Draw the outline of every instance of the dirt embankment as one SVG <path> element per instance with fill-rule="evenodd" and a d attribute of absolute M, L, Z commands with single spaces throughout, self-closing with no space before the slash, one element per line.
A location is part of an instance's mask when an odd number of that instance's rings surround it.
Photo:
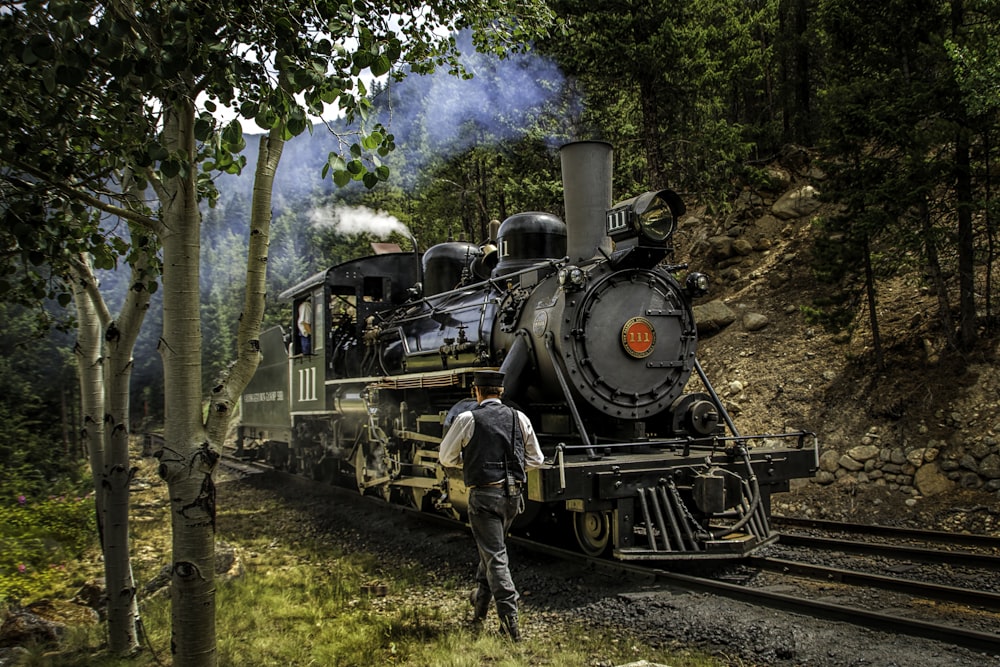
<path fill-rule="evenodd" d="M 1000 374 L 994 363 L 997 341 L 984 333 L 977 351 L 963 356 L 949 349 L 939 321 L 939 299 L 917 272 L 879 280 L 876 308 L 884 358 L 882 369 L 876 362 L 868 309 L 857 303 L 855 320 L 837 331 L 824 327 L 817 315 L 841 288 L 818 281 L 814 248 L 819 236 L 818 221 L 836 214 L 836 206 L 821 200 L 825 177 L 803 151 L 793 151 L 767 169 L 771 182 L 765 189 L 741 192 L 731 213 L 722 218 L 695 210 L 679 224 L 676 259 L 712 276 L 712 292 L 698 306 L 717 320 L 700 322 L 699 360 L 744 433 L 772 433 L 803 429 L 817 433 L 823 455 L 819 476 L 778 501 L 778 509 L 824 516 L 899 523 L 942 522 L 950 527 L 996 532 L 1000 527 Z M 859 283 L 855 299 L 865 298 Z"/>

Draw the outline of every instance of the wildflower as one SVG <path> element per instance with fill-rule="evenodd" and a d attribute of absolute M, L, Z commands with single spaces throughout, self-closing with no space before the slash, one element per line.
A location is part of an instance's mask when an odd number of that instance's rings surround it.
<path fill-rule="evenodd" d="M 18 565 L 18 572 L 22 574 L 26 572 L 27 567 L 22 563 L 21 563 L 19 564 Z"/>
<path fill-rule="evenodd" d="M 24 505 L 25 504 L 27 499 L 24 495 L 19 495 L 17 499 L 17 500 L 20 505 Z"/>

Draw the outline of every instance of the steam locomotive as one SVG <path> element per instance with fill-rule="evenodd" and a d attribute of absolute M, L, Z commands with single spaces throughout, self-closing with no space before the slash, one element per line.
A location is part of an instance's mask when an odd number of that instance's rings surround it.
<path fill-rule="evenodd" d="M 611 205 L 612 148 L 604 142 L 582 141 L 561 147 L 566 221 L 542 211 L 515 214 L 502 222 L 492 243 L 447 242 L 431 247 L 421 256 L 399 250 L 345 262 L 312 276 L 280 295 L 293 303 L 292 336 L 277 326 L 261 334 L 262 363 L 243 395 L 236 453 L 320 480 L 348 485 L 390 501 L 463 519 L 469 494 L 460 477 L 449 476 L 437 462 L 437 448 L 452 418 L 469 405 L 473 371 L 493 368 L 505 372 L 504 398 L 526 412 L 535 426 L 547 462 L 528 476 L 527 511 L 515 527 L 531 535 L 563 528 L 583 552 L 626 560 L 738 558 L 777 538 L 770 526 L 770 495 L 788 490 L 790 479 L 811 476 L 817 468 L 816 440 L 808 431 L 751 436 L 740 434 L 696 358 L 697 332 L 691 302 L 708 291 L 707 276 L 665 263 L 678 218 L 686 210 L 680 196 L 666 189 Z M 309 340 L 297 334 L 299 319 L 311 325 Z M 697 375 L 697 391 L 686 390 L 693 373 Z"/>

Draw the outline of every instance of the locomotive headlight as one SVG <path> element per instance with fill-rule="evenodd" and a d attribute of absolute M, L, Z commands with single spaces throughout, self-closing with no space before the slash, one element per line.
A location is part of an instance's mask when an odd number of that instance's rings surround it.
<path fill-rule="evenodd" d="M 634 205 L 635 223 L 641 235 L 647 240 L 653 242 L 663 242 L 672 235 L 676 226 L 676 221 L 670 206 L 666 199 L 661 192 L 648 192 L 637 197 Z"/>
<path fill-rule="evenodd" d="M 687 291 L 692 299 L 703 296 L 709 292 L 709 280 L 706 274 L 695 272 L 691 272 L 687 277 L 685 281 L 685 286 Z"/>
<path fill-rule="evenodd" d="M 576 291 L 582 289 L 586 283 L 586 274 L 582 269 L 576 266 L 568 266 L 560 270 L 558 277 L 560 285 L 565 289 L 569 291 Z"/>
<path fill-rule="evenodd" d="M 639 236 L 641 242 L 657 245 L 662 245 L 671 237 L 675 230 L 678 217 L 685 212 L 685 206 L 677 194 L 669 190 L 647 192 L 632 199 L 623 201 L 608 212 L 607 216 L 606 231 L 615 240 Z"/>

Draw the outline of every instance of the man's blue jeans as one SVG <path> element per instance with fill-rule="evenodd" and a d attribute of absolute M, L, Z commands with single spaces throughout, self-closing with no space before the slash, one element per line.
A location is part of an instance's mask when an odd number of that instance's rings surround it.
<path fill-rule="evenodd" d="M 512 616 L 516 618 L 518 594 L 510 574 L 505 536 L 514 519 L 523 509 L 522 496 L 506 496 L 503 488 L 485 487 L 470 488 L 468 513 L 472 532 L 477 545 L 480 558 L 476 574 L 478 588 L 475 594 L 477 600 L 492 594 L 496 604 L 498 616 L 502 619 Z"/>

